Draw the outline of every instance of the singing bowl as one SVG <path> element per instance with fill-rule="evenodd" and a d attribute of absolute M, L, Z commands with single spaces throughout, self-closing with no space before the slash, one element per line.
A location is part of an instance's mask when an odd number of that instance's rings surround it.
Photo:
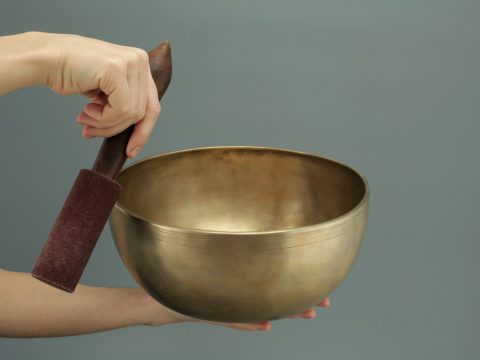
<path fill-rule="evenodd" d="M 368 186 L 364 177 L 351 168 L 336 161 L 315 155 L 289 150 L 258 147 L 211 147 L 178 151 L 148 158 L 135 163 L 123 170 L 117 179 L 123 188 L 110 216 L 110 227 L 120 256 L 135 281 L 160 303 L 175 311 L 200 319 L 224 322 L 253 322 L 279 319 L 302 311 L 317 304 L 331 293 L 349 273 L 357 257 L 363 238 L 367 220 Z"/>

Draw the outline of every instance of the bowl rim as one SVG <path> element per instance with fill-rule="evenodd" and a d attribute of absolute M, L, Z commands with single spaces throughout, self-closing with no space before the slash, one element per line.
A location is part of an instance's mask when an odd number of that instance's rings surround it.
<path fill-rule="evenodd" d="M 342 166 L 354 172 L 361 180 L 365 188 L 365 191 L 360 201 L 351 209 L 347 212 L 339 216 L 329 220 L 309 225 L 286 229 L 259 231 L 226 231 L 199 229 L 173 226 L 165 225 L 136 213 L 128 209 L 117 200 L 114 205 L 127 214 L 132 217 L 147 223 L 160 229 L 167 232 L 173 232 L 194 235 L 220 235 L 224 236 L 247 235 L 259 236 L 264 235 L 274 235 L 278 234 L 287 235 L 294 235 L 313 232 L 323 229 L 324 230 L 338 226 L 362 210 L 367 205 L 369 197 L 369 185 L 365 176 L 355 168 L 342 162 L 329 157 L 294 149 L 281 148 L 264 146 L 240 145 L 217 145 L 215 146 L 209 146 L 190 148 L 184 148 L 150 156 L 144 158 L 133 162 L 121 170 L 118 176 L 131 168 L 149 160 L 161 157 L 189 152 L 220 149 L 233 150 L 240 150 L 244 149 L 251 150 L 267 150 L 311 157 L 318 158 L 332 162 Z"/>

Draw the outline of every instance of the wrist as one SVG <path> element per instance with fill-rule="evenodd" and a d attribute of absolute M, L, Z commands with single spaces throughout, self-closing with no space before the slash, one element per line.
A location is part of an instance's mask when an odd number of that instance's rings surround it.
<path fill-rule="evenodd" d="M 146 291 L 141 288 L 136 289 L 137 307 L 138 310 L 136 319 L 137 325 L 156 326 L 176 323 L 185 321 L 176 313 L 158 302 L 149 295 Z"/>
<path fill-rule="evenodd" d="M 32 31 L 19 35 L 24 37 L 25 42 L 28 44 L 23 59 L 25 66 L 30 69 L 32 76 L 32 85 L 49 85 L 49 80 L 53 75 L 60 61 L 60 52 L 55 45 L 55 38 L 58 34 L 45 33 Z"/>
<path fill-rule="evenodd" d="M 0 95 L 6 93 L 28 86 L 47 84 L 49 74 L 54 67 L 58 56 L 52 45 L 51 34 L 35 32 L 29 32 L 20 34 L 0 37 L 0 77 L 2 81 L 0 84 Z"/>

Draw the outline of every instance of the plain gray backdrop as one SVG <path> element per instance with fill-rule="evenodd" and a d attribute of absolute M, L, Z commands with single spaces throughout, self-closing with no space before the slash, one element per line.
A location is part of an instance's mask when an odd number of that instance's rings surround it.
<path fill-rule="evenodd" d="M 259 145 L 296 149 L 329 156 L 354 166 L 368 177 L 371 190 L 370 217 L 364 245 L 349 277 L 332 295 L 332 308 L 318 311 L 316 320 L 276 320 L 270 333 L 247 333 L 201 324 L 170 325 L 158 328 L 139 327 L 76 337 L 28 340 L 0 339 L 0 359 L 264 359 L 474 359 L 480 356 L 479 212 L 480 96 L 480 2 L 463 0 L 343 1 L 264 0 L 36 1 L 2 1 L 0 7 L 0 35 L 34 30 L 79 34 L 148 50 L 166 38 L 172 41 L 174 74 L 171 86 L 164 99 L 162 117 L 140 158 L 176 149 L 215 145 Z M 0 126 L 2 163 L 0 187 L 0 268 L 29 272 L 79 170 L 91 166 L 102 139 L 84 140 L 74 118 L 86 102 L 81 96 L 62 97 L 40 87 L 20 90 L 0 98 Z M 83 278 L 84 283 L 113 286 L 135 286 L 116 252 L 109 231 L 106 227 Z"/>

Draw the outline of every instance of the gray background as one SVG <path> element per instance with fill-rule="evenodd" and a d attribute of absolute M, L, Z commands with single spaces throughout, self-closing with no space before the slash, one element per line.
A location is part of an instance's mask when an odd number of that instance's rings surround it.
<path fill-rule="evenodd" d="M 148 49 L 167 37 L 173 42 L 174 78 L 164 101 L 161 119 L 151 139 L 139 158 L 175 149 L 213 145 L 261 145 L 297 149 L 326 155 L 353 165 L 366 175 L 371 185 L 371 213 L 364 246 L 350 276 L 332 296 L 333 306 L 328 310 L 319 310 L 316 320 L 275 321 L 271 333 L 244 333 L 224 328 L 198 324 L 171 325 L 158 328 L 137 327 L 105 333 L 67 338 L 35 340 L 0 340 L 0 358 L 99 359 L 244 359 L 248 358 L 281 359 L 327 358 L 332 359 L 475 359 L 480 355 L 479 227 L 480 173 L 478 161 L 480 146 L 479 1 L 409 1 L 227 0 L 179 1 L 2 1 L 0 8 L 0 35 L 33 30 L 75 33 Z M 61 97 L 44 88 L 28 88 L 0 98 L 0 151 L 3 156 L 0 192 L 0 266 L 12 270 L 29 271 L 80 168 L 91 166 L 101 139 L 83 140 L 73 119 L 85 102 L 80 96 Z M 101 239 L 83 279 L 85 283 L 115 286 L 134 286 L 119 259 L 107 229 Z"/>

